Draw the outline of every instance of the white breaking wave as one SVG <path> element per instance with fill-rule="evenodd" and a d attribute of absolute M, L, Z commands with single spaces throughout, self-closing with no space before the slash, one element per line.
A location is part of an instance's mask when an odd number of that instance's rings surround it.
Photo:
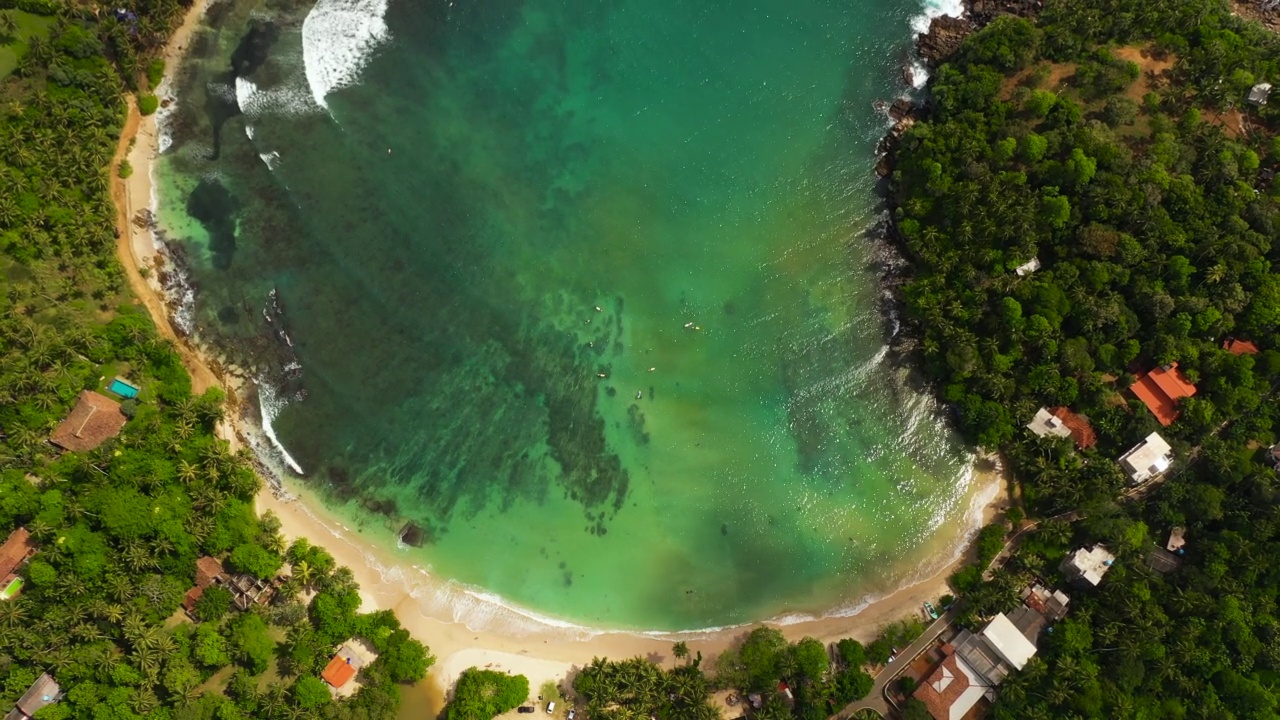
<path fill-rule="evenodd" d="M 260 153 L 259 156 L 270 171 L 274 171 L 278 166 L 280 158 L 280 153 L 276 151 L 265 153 Z"/>
<path fill-rule="evenodd" d="M 944 16 L 961 17 L 966 13 L 962 0 L 924 0 L 924 6 L 920 14 L 911 19 L 912 38 L 928 32 L 931 23 L 934 18 Z M 911 65 L 912 73 L 912 85 L 914 89 L 922 89 L 927 83 L 929 76 L 926 66 L 922 62 L 913 61 Z"/>
<path fill-rule="evenodd" d="M 933 18 L 946 15 L 958 18 L 964 16 L 964 6 L 962 0 L 925 0 L 922 13 L 912 19 L 911 25 L 914 35 L 923 34 L 927 32 Z"/>
<path fill-rule="evenodd" d="M 305 474 L 302 468 L 291 456 L 278 438 L 272 425 L 272 421 L 287 404 L 285 400 L 279 398 L 274 387 L 268 383 L 255 381 L 259 391 L 259 404 L 261 419 L 261 429 L 272 445 L 280 454 L 285 463 L 300 476 Z"/>
<path fill-rule="evenodd" d="M 303 51 L 306 77 L 315 103 L 327 110 L 326 97 L 335 90 L 348 86 L 353 82 L 373 51 L 391 36 L 384 19 L 389 0 L 319 0 L 305 18 L 302 28 Z"/>
<path fill-rule="evenodd" d="M 306 91 L 299 82 L 295 88 L 287 84 L 274 86 L 264 89 L 248 78 L 237 76 L 235 83 L 235 93 L 237 105 L 246 118 L 258 118 L 265 114 L 287 115 L 296 116 L 312 112 L 316 109 Z M 246 125 L 246 131 L 253 140 L 251 126 Z"/>

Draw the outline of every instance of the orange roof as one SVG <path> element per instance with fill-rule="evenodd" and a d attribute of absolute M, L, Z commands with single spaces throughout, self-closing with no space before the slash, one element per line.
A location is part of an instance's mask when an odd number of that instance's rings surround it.
<path fill-rule="evenodd" d="M 95 449 L 108 439 L 118 434 L 127 420 L 118 403 L 98 393 L 86 390 L 80 394 L 76 404 L 65 420 L 57 427 L 50 438 L 53 443 L 67 450 L 84 452 Z"/>
<path fill-rule="evenodd" d="M 924 680 L 919 684 L 914 692 L 914 697 L 922 702 L 935 720 L 949 720 L 951 716 L 951 707 L 969 686 L 968 678 L 958 667 L 952 646 L 943 645 L 944 658 Z"/>
<path fill-rule="evenodd" d="M 1072 438 L 1079 449 L 1086 449 L 1095 445 L 1097 441 L 1096 435 L 1088 419 L 1084 416 L 1073 412 L 1065 407 L 1055 407 L 1050 410 L 1051 414 L 1060 419 L 1070 432 Z"/>
<path fill-rule="evenodd" d="M 18 528 L 12 532 L 0 548 L 0 576 L 7 576 L 36 551 L 36 546 L 29 533 L 25 528 Z"/>
<path fill-rule="evenodd" d="M 185 594 L 181 605 L 189 612 L 194 612 L 196 605 L 206 589 L 200 586 L 196 586 L 189 589 Z"/>
<path fill-rule="evenodd" d="M 1255 343 L 1245 340 L 1232 339 L 1224 342 L 1223 349 L 1234 355 L 1257 354 L 1259 350 Z"/>
<path fill-rule="evenodd" d="M 1163 426 L 1168 426 L 1179 416 L 1176 400 L 1195 395 L 1197 390 L 1177 368 L 1177 364 L 1173 363 L 1167 368 L 1159 367 L 1141 376 L 1129 389 L 1145 404 Z"/>
<path fill-rule="evenodd" d="M 1161 367 L 1151 370 L 1148 375 L 1172 401 L 1195 395 L 1197 391 L 1196 387 L 1190 383 L 1182 372 L 1178 370 L 1178 366 L 1176 362 L 1166 367 Z"/>
<path fill-rule="evenodd" d="M 356 668 L 350 664 L 342 657 L 339 655 L 333 658 L 328 664 L 320 676 L 335 688 L 339 688 L 354 677 L 356 673 Z"/>
<path fill-rule="evenodd" d="M 215 582 L 218 578 L 225 573 L 220 561 L 216 558 L 209 556 L 199 558 L 196 562 L 196 571 L 195 582 L 196 586 L 202 589 L 207 587 Z"/>

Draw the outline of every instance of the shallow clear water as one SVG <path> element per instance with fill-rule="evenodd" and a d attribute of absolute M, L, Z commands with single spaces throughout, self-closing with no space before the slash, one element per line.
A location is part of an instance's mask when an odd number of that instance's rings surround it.
<path fill-rule="evenodd" d="M 163 223 L 188 260 L 197 333 L 263 378 L 276 436 L 308 480 L 353 519 L 381 518 L 377 536 L 388 545 L 407 520 L 424 529 L 423 549 L 400 551 L 435 572 L 545 615 L 600 627 L 687 629 L 821 610 L 887 589 L 950 550 L 967 527 L 969 456 L 888 362 L 865 231 L 873 220 L 873 148 L 887 121 L 871 104 L 899 93 L 911 19 L 922 11 L 912 0 L 617 1 L 397 2 L 387 8 L 325 0 L 315 9 L 236 0 L 215 6 L 178 83 L 179 105 L 167 124 L 173 139 L 157 172 Z M 325 36 L 354 36 L 383 38 L 357 74 L 359 48 Z"/>

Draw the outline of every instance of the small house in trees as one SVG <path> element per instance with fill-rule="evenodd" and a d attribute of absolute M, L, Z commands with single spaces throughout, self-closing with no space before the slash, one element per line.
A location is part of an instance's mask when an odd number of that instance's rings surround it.
<path fill-rule="evenodd" d="M 268 602 L 274 593 L 276 587 L 271 583 L 249 574 L 241 573 L 228 578 L 226 587 L 232 593 L 234 605 L 241 610 L 246 611 L 256 604 L 264 604 Z"/>
<path fill-rule="evenodd" d="M 1079 548 L 1066 556 L 1061 564 L 1060 569 L 1069 580 L 1085 586 L 1095 587 L 1100 583 L 1102 578 L 1114 563 L 1116 557 L 1099 543 L 1091 548 Z"/>
<path fill-rule="evenodd" d="M 1222 348 L 1233 355 L 1257 354 L 1260 351 L 1256 344 L 1251 341 L 1232 338 L 1224 341 Z"/>
<path fill-rule="evenodd" d="M 24 528 L 18 528 L 11 533 L 0 548 L 0 600 L 7 600 L 17 596 L 21 591 L 23 580 L 16 574 L 19 567 L 35 554 L 37 548 L 28 531 Z"/>
<path fill-rule="evenodd" d="M 45 673 L 40 676 L 27 690 L 18 701 L 15 707 L 5 716 L 5 720 L 31 720 L 39 710 L 58 701 L 61 697 L 62 691 L 58 684 L 49 674 Z"/>
<path fill-rule="evenodd" d="M 1043 616 L 1047 622 L 1055 622 L 1065 617 L 1071 599 L 1061 590 L 1051 590 L 1038 583 L 1024 589 L 1021 594 L 1022 599 L 1025 605 Z"/>
<path fill-rule="evenodd" d="M 1196 395 L 1197 389 L 1178 368 L 1177 362 L 1151 370 L 1140 376 L 1130 389 L 1148 408 L 1162 425 L 1169 426 L 1180 414 L 1176 403 L 1181 399 Z"/>
<path fill-rule="evenodd" d="M 1252 87 L 1247 97 L 1249 103 L 1258 106 L 1262 106 L 1266 105 L 1272 88 L 1271 84 L 1263 82 L 1257 84 Z"/>
<path fill-rule="evenodd" d="M 207 556 L 199 558 L 196 562 L 195 586 L 188 590 L 184 597 L 182 605 L 188 614 L 194 613 L 195 606 L 206 589 L 213 585 L 223 585 L 226 581 L 226 576 L 222 564 L 217 558 Z"/>
<path fill-rule="evenodd" d="M 1070 437 L 1078 448 L 1086 449 L 1095 445 L 1097 441 L 1095 433 L 1087 418 L 1064 407 L 1045 408 L 1041 407 L 1037 412 L 1033 419 L 1027 426 L 1030 431 L 1041 437 Z"/>
<path fill-rule="evenodd" d="M 1184 548 L 1186 544 L 1185 535 L 1185 527 L 1180 526 L 1176 526 L 1171 529 L 1168 541 L 1166 545 L 1166 550 L 1170 552 L 1180 554 L 1184 552 Z"/>
<path fill-rule="evenodd" d="M 1120 464 L 1134 485 L 1143 483 L 1164 473 L 1172 465 L 1173 453 L 1171 446 L 1157 433 L 1153 432 L 1119 459 Z"/>
<path fill-rule="evenodd" d="M 358 682 L 352 682 L 362 669 L 377 659 L 377 653 L 363 640 L 353 639 L 343 644 L 322 672 L 320 677 L 331 686 L 333 694 L 340 696 L 350 695 L 358 690 Z"/>
<path fill-rule="evenodd" d="M 1015 268 L 1015 273 L 1019 276 L 1027 276 L 1041 269 L 1041 263 L 1038 258 L 1032 258 L 1031 260 Z"/>
<path fill-rule="evenodd" d="M 127 420 L 120 407 L 119 403 L 96 392 L 86 390 L 80 393 L 75 406 L 67 417 L 54 431 L 50 439 L 52 443 L 66 450 L 82 452 L 91 451 L 120 432 Z"/>

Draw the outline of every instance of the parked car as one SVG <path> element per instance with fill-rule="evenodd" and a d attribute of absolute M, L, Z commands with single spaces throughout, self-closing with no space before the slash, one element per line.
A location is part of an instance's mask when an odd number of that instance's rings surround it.
<path fill-rule="evenodd" d="M 517 712 L 523 714 L 530 714 L 535 712 L 535 708 L 532 706 L 521 706 L 517 708 Z"/>
<path fill-rule="evenodd" d="M 546 711 L 549 715 L 553 713 L 556 705 L 555 701 L 550 701 L 547 705 Z"/>
<path fill-rule="evenodd" d="M 576 710 L 570 709 L 567 714 L 566 720 L 575 720 L 576 714 Z"/>

